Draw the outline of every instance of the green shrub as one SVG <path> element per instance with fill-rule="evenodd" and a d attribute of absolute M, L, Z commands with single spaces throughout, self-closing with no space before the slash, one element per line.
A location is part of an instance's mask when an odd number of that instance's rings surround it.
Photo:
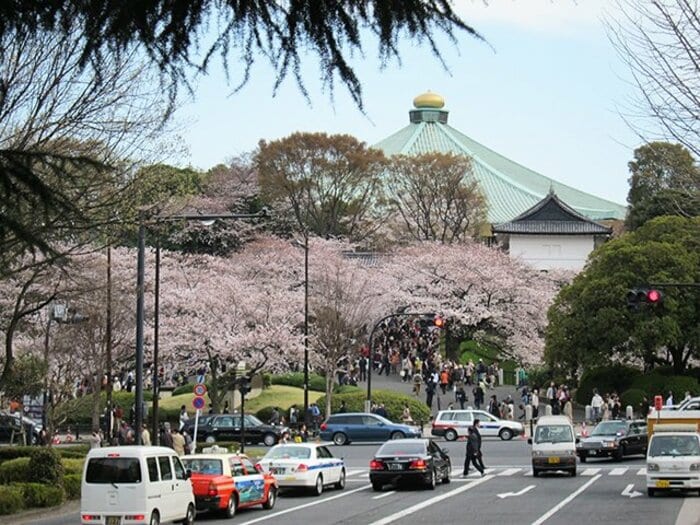
<path fill-rule="evenodd" d="M 353 392 L 364 391 L 364 389 L 358 386 L 348 385 L 341 385 L 334 389 L 334 393 L 337 394 L 351 393 Z"/>
<path fill-rule="evenodd" d="M 22 489 L 16 486 L 0 485 L 0 515 L 12 514 L 21 510 L 25 507 Z"/>
<path fill-rule="evenodd" d="M 64 472 L 59 454 L 53 448 L 36 448 L 31 454 L 29 464 L 29 482 L 44 483 L 54 486 L 60 487 Z"/>
<path fill-rule="evenodd" d="M 268 406 L 262 408 L 256 412 L 255 416 L 264 423 L 269 423 L 272 415 L 273 408 L 272 406 Z M 277 411 L 280 412 L 280 416 L 283 415 L 284 411 Z"/>
<path fill-rule="evenodd" d="M 65 474 L 63 481 L 63 485 L 67 499 L 70 500 L 80 499 L 81 493 L 81 486 L 82 474 Z"/>
<path fill-rule="evenodd" d="M 634 381 L 641 375 L 641 371 L 632 367 L 621 365 L 614 365 L 612 366 L 600 367 L 587 370 L 582 376 L 576 394 L 576 400 L 580 405 L 589 405 L 595 388 L 602 397 L 605 393 L 622 392 L 632 387 Z"/>
<path fill-rule="evenodd" d="M 83 468 L 85 460 L 84 458 L 62 458 L 61 461 L 64 471 L 64 475 L 71 475 L 76 474 L 81 475 L 83 471 Z"/>
<path fill-rule="evenodd" d="M 627 406 L 632 406 L 635 412 L 638 411 L 645 395 L 645 392 L 642 390 L 634 388 L 626 390 L 620 395 L 623 412 Z"/>
<path fill-rule="evenodd" d="M 687 390 L 693 394 L 697 394 L 700 390 L 698 382 L 694 377 L 686 376 L 668 376 L 657 373 L 655 369 L 652 373 L 636 378 L 632 385 L 632 388 L 639 389 L 646 393 L 651 401 L 655 395 L 661 395 L 665 398 L 670 390 L 674 393 L 674 401 L 679 402 L 682 398 Z"/>
<path fill-rule="evenodd" d="M 27 482 L 29 479 L 29 467 L 30 457 L 21 457 L 3 462 L 0 466 L 0 484 L 7 484 L 15 482 Z"/>
<path fill-rule="evenodd" d="M 36 508 L 51 507 L 61 505 L 65 500 L 65 493 L 62 485 L 53 485 L 41 483 L 22 483 L 13 485 L 21 489 L 25 508 Z"/>
<path fill-rule="evenodd" d="M 78 459 L 85 458 L 89 451 L 89 445 L 85 444 L 86 445 L 78 445 L 62 446 L 59 448 L 55 448 L 55 449 L 63 459 Z"/>
<path fill-rule="evenodd" d="M 35 451 L 35 447 L 27 446 L 10 446 L 6 447 L 0 447 L 0 464 L 6 461 L 22 457 L 29 457 L 34 449 Z"/>
<path fill-rule="evenodd" d="M 691 396 L 699 394 L 700 388 L 698 382 L 694 377 L 684 376 L 669 376 L 664 386 L 664 394 L 666 394 L 670 391 L 673 392 L 675 403 L 679 403 L 683 398 L 686 392 L 690 392 Z"/>
<path fill-rule="evenodd" d="M 270 380 L 271 384 L 294 386 L 294 387 L 303 388 L 304 384 L 304 374 L 300 372 L 296 372 L 294 373 L 290 373 L 271 376 Z M 315 391 L 324 392 L 326 388 L 325 377 L 318 374 L 311 373 L 313 374 L 309 374 L 309 390 Z"/>
<path fill-rule="evenodd" d="M 172 391 L 171 395 L 174 396 L 193 393 L 193 390 L 196 383 L 189 382 L 183 385 L 177 387 Z M 210 383 L 205 383 L 208 391 L 210 388 Z"/>
<path fill-rule="evenodd" d="M 69 425 L 90 425 L 92 420 L 92 411 L 93 395 L 86 395 L 63 403 L 56 407 L 55 414 L 59 420 L 64 420 L 64 424 Z M 118 391 L 120 392 L 112 392 L 113 404 L 118 405 L 123 408 L 126 418 L 129 415 L 131 408 L 134 404 L 135 392 Z M 103 414 L 106 404 L 106 392 L 101 392 L 100 399 L 99 414 Z M 144 398 L 147 402 L 152 400 L 152 391 L 144 390 Z"/>
<path fill-rule="evenodd" d="M 374 390 L 372 393 L 372 400 L 379 404 L 384 404 L 390 419 L 397 422 L 401 422 L 401 417 L 405 404 L 408 403 L 413 420 L 417 422 L 426 422 L 430 420 L 430 411 L 425 403 L 412 396 L 391 391 L 381 390 Z M 336 413 L 339 408 L 342 401 L 345 401 L 348 412 L 363 412 L 366 395 L 362 390 L 359 391 L 333 395 L 331 403 L 332 412 Z M 316 402 L 321 407 L 325 407 L 325 396 L 323 396 Z"/>

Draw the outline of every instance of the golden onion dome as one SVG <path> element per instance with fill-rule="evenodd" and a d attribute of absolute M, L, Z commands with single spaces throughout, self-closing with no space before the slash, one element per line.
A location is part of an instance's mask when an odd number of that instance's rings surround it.
<path fill-rule="evenodd" d="M 413 99 L 413 103 L 414 107 L 418 109 L 423 108 L 432 108 L 439 109 L 444 107 L 445 103 L 444 98 L 439 94 L 428 91 L 428 92 L 419 95 Z"/>

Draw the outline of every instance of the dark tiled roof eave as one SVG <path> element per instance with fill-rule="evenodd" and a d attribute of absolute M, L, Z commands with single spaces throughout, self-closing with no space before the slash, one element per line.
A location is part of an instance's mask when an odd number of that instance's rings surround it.
<path fill-rule="evenodd" d="M 513 221 L 497 225 L 494 225 L 492 229 L 494 233 L 523 234 L 560 235 L 608 235 L 612 233 L 612 229 L 592 222 L 568 221 L 533 221 L 522 220 L 515 222 Z"/>

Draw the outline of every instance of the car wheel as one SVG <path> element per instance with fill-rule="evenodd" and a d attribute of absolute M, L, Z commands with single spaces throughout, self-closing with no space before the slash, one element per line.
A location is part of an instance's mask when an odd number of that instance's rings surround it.
<path fill-rule="evenodd" d="M 647 494 L 649 497 L 653 497 L 655 494 L 655 489 L 653 488 L 647 488 Z"/>
<path fill-rule="evenodd" d="M 337 445 L 341 446 L 346 444 L 348 440 L 347 435 L 341 432 L 338 432 L 333 435 L 332 439 L 335 445 Z"/>
<path fill-rule="evenodd" d="M 262 504 L 263 508 L 268 510 L 273 509 L 276 502 L 277 494 L 277 489 L 273 487 L 272 486 L 269 490 L 267 500 Z"/>
<path fill-rule="evenodd" d="M 539 470 L 533 467 L 533 477 L 538 477 L 540 472 L 539 471 Z"/>
<path fill-rule="evenodd" d="M 458 436 L 457 432 L 453 429 L 448 429 L 445 433 L 445 439 L 448 441 L 454 441 L 456 440 Z"/>
<path fill-rule="evenodd" d="M 582 463 L 586 463 L 587 459 L 587 454 L 585 453 L 581 453 L 580 456 L 580 460 Z"/>
<path fill-rule="evenodd" d="M 512 439 L 514 434 L 513 435 L 513 431 L 507 428 L 503 428 L 499 433 L 499 438 L 500 436 L 501 440 L 507 441 Z"/>
<path fill-rule="evenodd" d="M 229 498 L 228 504 L 226 508 L 224 513 L 227 518 L 232 518 L 236 515 L 237 511 L 237 499 L 234 493 L 232 493 Z"/>
<path fill-rule="evenodd" d="M 403 432 L 399 431 L 396 431 L 391 433 L 390 439 L 394 440 L 401 439 L 405 438 L 405 434 Z"/>
<path fill-rule="evenodd" d="M 577 472 L 576 468 L 574 468 L 569 471 L 571 477 L 576 477 L 577 473 Z"/>
<path fill-rule="evenodd" d="M 188 506 L 185 519 L 184 519 L 180 522 L 184 525 L 193 525 L 195 520 L 196 513 L 194 505 L 190 503 Z"/>
<path fill-rule="evenodd" d="M 274 446 L 277 440 L 276 436 L 271 433 L 269 433 L 264 435 L 263 440 L 264 445 L 268 446 L 269 447 Z"/>
<path fill-rule="evenodd" d="M 435 490 L 437 483 L 437 475 L 435 469 L 432 469 L 430 479 L 426 487 L 430 490 Z"/>
<path fill-rule="evenodd" d="M 315 482 L 315 487 L 314 485 L 313 491 L 314 495 L 319 496 L 323 493 L 323 489 L 324 487 L 323 483 L 323 479 L 321 475 L 318 475 Z"/>
<path fill-rule="evenodd" d="M 205 443 L 210 444 L 212 444 L 216 442 L 216 438 L 214 436 L 210 435 L 205 437 Z"/>
<path fill-rule="evenodd" d="M 618 461 L 622 461 L 623 458 L 625 454 L 625 451 L 623 445 L 616 450 L 615 451 L 613 455 L 614 460 Z"/>
<path fill-rule="evenodd" d="M 383 486 L 381 483 L 377 482 L 372 482 L 372 489 L 377 492 L 382 491 L 383 487 Z"/>
<path fill-rule="evenodd" d="M 149 522 L 150 525 L 160 525 L 160 516 L 157 510 L 153 510 L 151 514 L 151 516 Z"/>
<path fill-rule="evenodd" d="M 335 483 L 335 488 L 341 490 L 345 488 L 346 476 L 346 474 L 345 469 L 342 469 L 340 475 L 338 482 Z"/>

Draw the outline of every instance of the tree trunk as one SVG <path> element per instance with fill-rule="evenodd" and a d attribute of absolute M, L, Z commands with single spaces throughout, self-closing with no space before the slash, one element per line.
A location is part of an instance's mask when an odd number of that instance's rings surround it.
<path fill-rule="evenodd" d="M 91 421 L 91 431 L 99 428 L 99 424 L 101 391 L 101 376 L 95 381 L 93 381 L 93 396 L 92 400 Z M 135 433 L 139 431 L 139 429 L 134 429 Z"/>
<path fill-rule="evenodd" d="M 326 391 L 325 414 L 326 418 L 331 415 L 332 408 L 331 410 L 332 399 L 334 380 L 334 371 L 330 370 L 326 370 Z"/>

